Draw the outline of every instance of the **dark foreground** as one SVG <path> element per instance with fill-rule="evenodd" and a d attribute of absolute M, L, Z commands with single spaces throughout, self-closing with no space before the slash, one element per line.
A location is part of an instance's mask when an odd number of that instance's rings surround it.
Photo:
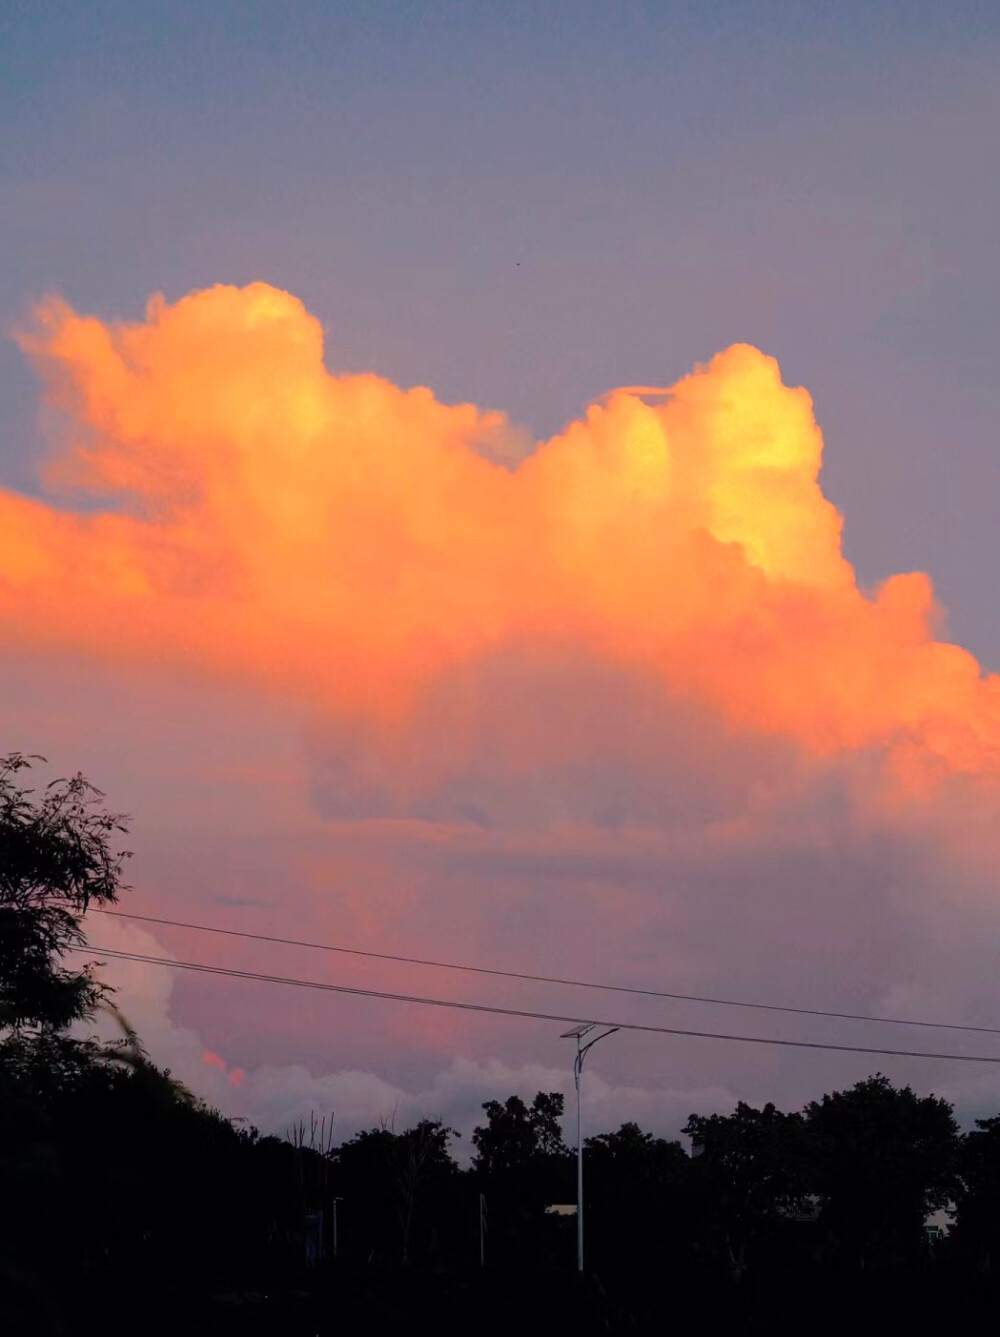
<path fill-rule="evenodd" d="M 391 1337 L 408 1334 L 532 1337 L 536 1334 L 662 1334 L 688 1330 L 709 1337 L 719 1334 L 940 1334 L 992 1328 L 1000 1299 L 1000 1286 L 990 1277 L 923 1272 L 862 1276 L 814 1274 L 737 1283 L 707 1278 L 636 1274 L 579 1279 L 571 1274 L 482 1274 L 444 1277 L 412 1274 L 338 1271 L 292 1279 L 267 1291 L 188 1289 L 174 1281 L 133 1283 L 125 1276 L 111 1286 L 69 1295 L 26 1293 L 0 1316 L 0 1330 L 11 1337 L 55 1337 L 86 1332 L 178 1337 Z"/>

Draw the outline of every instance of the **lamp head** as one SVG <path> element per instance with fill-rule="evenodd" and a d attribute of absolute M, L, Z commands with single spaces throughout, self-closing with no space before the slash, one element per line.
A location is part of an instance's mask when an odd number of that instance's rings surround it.
<path fill-rule="evenodd" d="M 579 1040 L 595 1028 L 596 1023 L 581 1023 L 568 1031 L 560 1035 L 560 1038 L 573 1038 Z"/>

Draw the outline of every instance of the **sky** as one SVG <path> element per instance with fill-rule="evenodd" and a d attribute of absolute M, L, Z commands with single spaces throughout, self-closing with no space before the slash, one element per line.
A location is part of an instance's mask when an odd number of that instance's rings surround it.
<path fill-rule="evenodd" d="M 5 749 L 44 753 L 54 774 L 83 769 L 132 820 L 129 905 L 143 913 L 362 948 L 757 1001 L 1000 1025 L 993 980 L 1000 713 L 997 558 L 997 81 L 1000 17 L 990 4 L 19 4 L 0 13 L 0 315 L 0 718 Z M 397 1111 L 470 1126 L 482 1099 L 570 1085 L 560 1027 L 313 994 L 108 960 L 105 970 L 154 1054 L 221 1107 L 270 1129 L 332 1107 L 344 1133 Z M 588 1100 L 595 1125 L 633 1117 L 662 1132 L 738 1098 L 796 1103 L 874 1070 L 950 1095 L 965 1115 L 1000 1109 L 1000 1075 L 985 1066 L 856 1057 L 629 1034 L 595 1053 Z M 978 1051 L 996 1037 L 803 1020 L 494 981 L 104 919 L 89 929 L 97 945 L 357 985 L 561 1012 L 845 1042 Z"/>

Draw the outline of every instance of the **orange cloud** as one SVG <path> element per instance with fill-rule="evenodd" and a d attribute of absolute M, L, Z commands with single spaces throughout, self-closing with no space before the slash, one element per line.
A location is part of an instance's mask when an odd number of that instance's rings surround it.
<path fill-rule="evenodd" d="M 17 648 L 54 649 L 243 680 L 333 710 L 359 713 L 383 727 L 404 716 L 440 673 L 509 645 L 548 657 L 575 645 L 620 667 L 635 667 L 739 727 L 789 738 L 816 754 L 872 746 L 889 748 L 899 769 L 913 776 L 944 770 L 1000 775 L 1000 682 L 960 648 L 935 641 L 933 588 L 923 574 L 895 576 L 871 596 L 860 590 L 840 548 L 840 517 L 818 487 L 822 442 L 807 391 L 783 386 L 776 362 L 746 344 L 731 347 L 650 403 L 644 389 L 613 392 L 512 471 L 492 462 L 511 430 L 501 414 L 440 404 L 426 388 L 403 391 L 375 375 L 333 376 L 324 367 L 322 330 L 297 299 L 263 284 L 198 292 L 171 306 L 155 298 L 140 324 L 108 326 L 50 300 L 21 342 L 40 370 L 64 434 L 45 476 L 56 505 L 0 491 L 0 637 Z"/>

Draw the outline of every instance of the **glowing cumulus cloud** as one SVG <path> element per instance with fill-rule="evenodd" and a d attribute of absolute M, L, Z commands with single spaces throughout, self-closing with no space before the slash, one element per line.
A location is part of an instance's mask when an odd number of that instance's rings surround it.
<path fill-rule="evenodd" d="M 895 575 L 871 596 L 861 590 L 840 549 L 841 518 L 817 485 L 823 444 L 806 390 L 784 386 L 776 362 L 748 345 L 730 347 L 656 399 L 628 389 L 611 393 L 512 470 L 491 461 L 511 431 L 504 415 L 439 403 L 427 388 L 404 391 L 374 375 L 333 375 L 324 368 L 321 326 L 294 297 L 263 284 L 197 292 L 172 305 L 155 297 L 142 323 L 110 326 L 49 300 L 21 342 L 39 369 L 60 430 L 59 449 L 45 472 L 51 503 L 0 490 L 0 635 L 9 648 L 62 651 L 247 681 L 333 711 L 357 713 L 391 732 L 442 672 L 508 646 L 555 658 L 573 646 L 617 666 L 634 667 L 741 728 L 789 738 L 815 754 L 871 746 L 886 748 L 897 773 L 913 781 L 961 770 L 990 778 L 1000 775 L 1000 686 L 963 649 L 934 640 L 933 588 L 923 574 Z"/>

